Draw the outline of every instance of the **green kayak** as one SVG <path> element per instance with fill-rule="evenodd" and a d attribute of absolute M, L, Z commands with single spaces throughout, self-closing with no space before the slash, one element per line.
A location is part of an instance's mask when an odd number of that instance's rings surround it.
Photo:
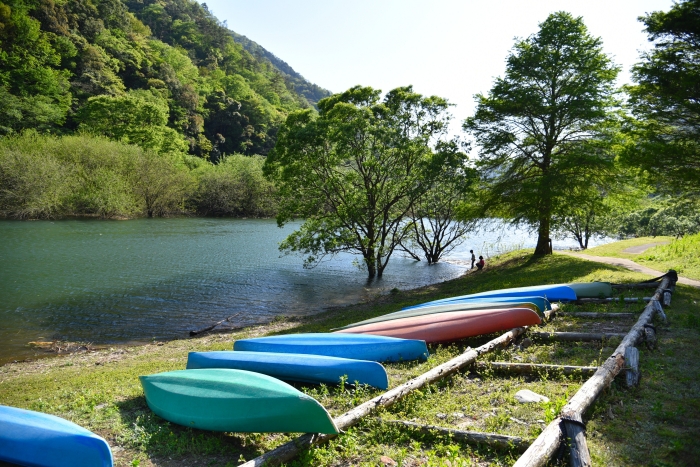
<path fill-rule="evenodd" d="M 566 284 L 575 291 L 577 298 L 608 298 L 612 296 L 613 291 L 610 283 L 606 282 L 591 282 L 587 283 L 572 283 Z"/>
<path fill-rule="evenodd" d="M 205 430 L 229 432 L 299 432 L 337 434 L 338 430 L 328 412 L 314 399 L 291 386 L 273 377 L 248 371 L 231 369 L 191 369 L 161 373 L 139 377 L 149 406 L 154 413 L 171 422 L 181 425 Z"/>

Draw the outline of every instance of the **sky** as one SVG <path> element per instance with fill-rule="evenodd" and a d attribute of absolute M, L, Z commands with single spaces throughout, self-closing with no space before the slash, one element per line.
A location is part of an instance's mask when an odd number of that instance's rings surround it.
<path fill-rule="evenodd" d="M 537 32 L 540 24 L 551 12 L 564 11 L 582 17 L 591 34 L 602 39 L 603 49 L 622 69 L 618 80 L 620 84 L 631 82 L 629 70 L 639 59 L 639 52 L 650 48 L 643 24 L 636 18 L 652 11 L 668 11 L 673 4 L 672 0 L 417 0 L 207 0 L 206 4 L 211 12 L 232 30 L 251 39 L 286 62 L 309 81 L 333 92 L 342 92 L 355 85 L 370 86 L 385 92 L 400 86 L 413 85 L 415 92 L 443 97 L 455 105 L 452 109 L 456 127 L 475 110 L 474 94 L 488 93 L 496 77 L 504 75 L 506 58 L 517 38 L 523 39 Z"/>

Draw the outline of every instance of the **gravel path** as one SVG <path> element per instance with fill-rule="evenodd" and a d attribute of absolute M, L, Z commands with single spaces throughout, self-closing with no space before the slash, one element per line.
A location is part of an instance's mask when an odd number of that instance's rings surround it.
<path fill-rule="evenodd" d="M 582 253 L 578 253 L 566 251 L 559 251 L 558 253 L 574 256 L 583 259 L 623 267 L 631 270 L 637 272 L 653 276 L 660 276 L 666 273 L 659 271 L 638 264 L 628 259 L 609 257 L 595 256 Z M 700 288 L 700 281 L 679 276 L 679 283 Z"/>

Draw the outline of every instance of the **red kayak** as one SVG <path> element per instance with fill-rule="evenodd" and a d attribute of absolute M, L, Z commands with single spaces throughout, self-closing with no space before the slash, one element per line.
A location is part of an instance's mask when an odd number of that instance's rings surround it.
<path fill-rule="evenodd" d="M 541 319 L 536 312 L 528 308 L 502 308 L 498 309 L 465 310 L 414 316 L 361 325 L 336 331 L 340 333 L 351 333 L 370 334 L 409 339 L 420 339 L 432 343 L 453 341 L 474 336 L 512 329 L 513 328 L 541 324 Z"/>

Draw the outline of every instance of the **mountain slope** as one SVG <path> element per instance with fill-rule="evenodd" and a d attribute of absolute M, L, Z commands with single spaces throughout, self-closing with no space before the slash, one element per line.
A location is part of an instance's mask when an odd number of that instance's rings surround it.
<path fill-rule="evenodd" d="M 305 80 L 286 64 L 255 43 L 247 40 L 253 54 L 234 40 L 230 31 L 202 5 L 189 0 L 0 0 L 0 75 L 0 136 L 31 128 L 43 132 L 68 134 L 82 130 L 130 141 L 158 151 L 188 150 L 192 154 L 217 160 L 225 153 L 265 154 L 273 147 L 278 127 L 290 111 L 310 106 L 329 93 Z"/>

